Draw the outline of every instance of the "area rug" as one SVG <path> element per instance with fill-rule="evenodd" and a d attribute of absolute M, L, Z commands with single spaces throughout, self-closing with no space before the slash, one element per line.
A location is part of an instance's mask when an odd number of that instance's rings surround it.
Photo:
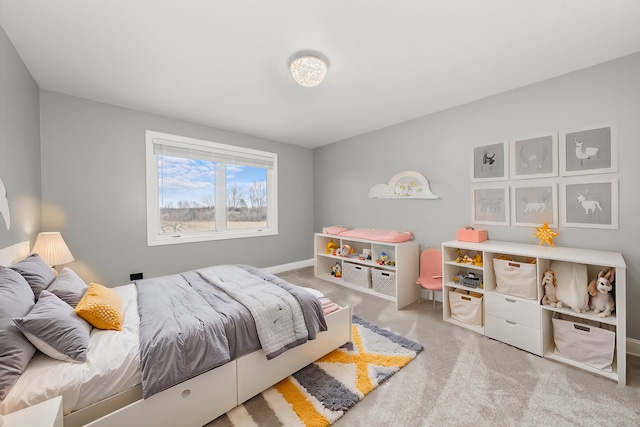
<path fill-rule="evenodd" d="M 422 345 L 366 321 L 354 315 L 352 329 L 352 341 L 326 355 L 241 405 L 207 425 L 213 427 L 278 426 L 325 427 L 331 425 L 369 393 L 416 357 L 423 349 Z"/>

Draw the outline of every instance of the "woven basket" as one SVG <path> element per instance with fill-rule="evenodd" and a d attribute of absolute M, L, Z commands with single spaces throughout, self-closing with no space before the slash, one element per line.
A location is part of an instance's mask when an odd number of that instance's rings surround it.
<path fill-rule="evenodd" d="M 343 265 L 343 279 L 344 281 L 354 285 L 366 288 L 371 288 L 371 268 L 364 266 L 345 262 Z"/>
<path fill-rule="evenodd" d="M 395 273 L 393 272 L 384 270 L 376 269 L 371 269 L 372 281 L 372 286 L 375 291 L 388 295 L 392 296 L 396 296 Z"/>

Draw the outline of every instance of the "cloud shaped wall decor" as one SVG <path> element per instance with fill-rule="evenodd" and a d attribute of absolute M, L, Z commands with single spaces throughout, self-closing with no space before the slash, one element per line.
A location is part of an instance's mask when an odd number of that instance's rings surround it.
<path fill-rule="evenodd" d="M 385 199 L 394 198 L 417 199 L 439 199 L 439 197 L 431 192 L 428 181 L 425 176 L 418 172 L 412 171 L 405 171 L 397 174 L 392 177 L 388 184 L 375 184 L 369 191 L 369 198 L 376 198 Z"/>

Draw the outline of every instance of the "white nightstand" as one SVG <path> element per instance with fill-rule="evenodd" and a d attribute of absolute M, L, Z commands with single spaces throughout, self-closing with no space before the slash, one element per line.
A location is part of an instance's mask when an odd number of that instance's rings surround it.
<path fill-rule="evenodd" d="M 54 398 L 10 414 L 4 416 L 4 423 L 2 427 L 63 427 L 62 397 L 59 396 Z"/>

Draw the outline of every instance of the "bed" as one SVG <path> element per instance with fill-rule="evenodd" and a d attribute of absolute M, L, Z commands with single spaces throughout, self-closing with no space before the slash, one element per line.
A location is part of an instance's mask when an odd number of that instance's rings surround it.
<path fill-rule="evenodd" d="M 289 375 L 350 340 L 351 328 L 351 309 L 334 306 L 329 310 L 324 309 L 327 330 L 318 329 L 315 335 L 309 327 L 309 338 L 296 343 L 279 343 L 284 349 L 272 348 L 267 344 L 265 349 L 246 347 L 240 350 L 230 344 L 230 351 L 212 359 L 213 366 L 175 380 L 175 384 L 163 383 L 150 392 L 144 383 L 145 374 L 144 361 L 148 348 L 144 344 L 145 317 L 139 317 L 144 311 L 144 302 L 139 304 L 138 298 L 145 292 L 140 283 L 110 288 L 122 301 L 122 319 L 121 330 L 91 328 L 85 362 L 81 363 L 59 360 L 42 353 L 35 354 L 0 404 L 0 413 L 9 413 L 57 396 L 62 395 L 65 427 L 87 425 L 95 427 L 133 425 L 203 425 L 261 392 Z M 281 288 L 291 286 L 277 277 L 245 265 L 239 270 L 226 267 L 222 268 L 213 267 L 163 279 L 168 290 L 181 289 L 179 281 L 184 280 L 195 288 L 210 281 L 222 278 L 229 283 L 233 274 L 256 276 L 259 280 L 276 281 Z M 0 265 L 5 265 L 25 257 L 29 253 L 28 241 L 0 251 Z M 197 344 L 194 349 L 206 348 L 205 356 L 215 352 L 204 344 Z M 150 282 L 149 289 L 164 289 L 156 282 Z M 326 299 L 310 290 L 313 296 L 326 304 Z M 167 377 L 151 370 L 151 375 L 162 379 Z M 40 294 L 42 299 L 52 298 L 47 291 Z M 64 268 L 59 277 L 70 274 Z M 162 354 L 173 354 L 162 348 Z M 227 297 L 209 296 L 213 299 Z"/>

